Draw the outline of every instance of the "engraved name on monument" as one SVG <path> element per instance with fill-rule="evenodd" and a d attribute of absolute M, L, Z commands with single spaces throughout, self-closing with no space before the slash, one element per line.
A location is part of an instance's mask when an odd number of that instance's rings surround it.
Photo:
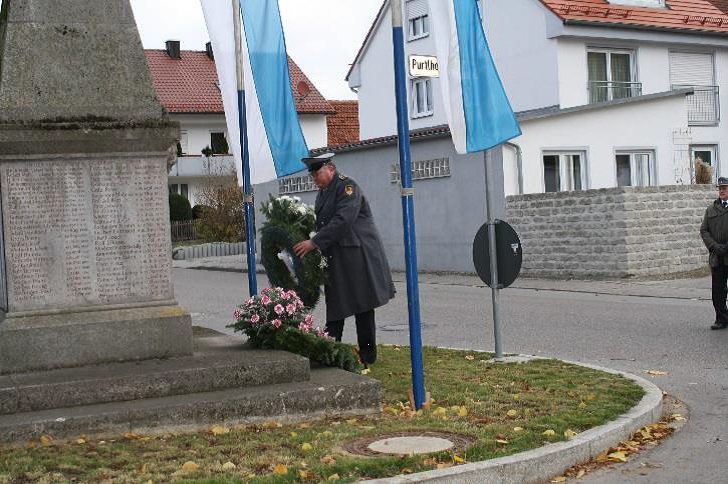
<path fill-rule="evenodd" d="M 156 159 L 106 156 L 101 159 L 43 160 L 3 163 L 0 167 L 0 177 L 5 228 L 8 292 L 11 312 L 167 300 L 173 298 L 170 280 L 170 256 L 167 250 L 169 235 L 167 221 L 167 198 L 165 164 Z"/>

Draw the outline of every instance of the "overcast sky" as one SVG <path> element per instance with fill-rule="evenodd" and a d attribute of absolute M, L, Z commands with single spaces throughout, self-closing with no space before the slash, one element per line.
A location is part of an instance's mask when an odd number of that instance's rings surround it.
<path fill-rule="evenodd" d="M 349 88 L 344 78 L 383 0 L 279 0 L 288 53 L 327 99 L 356 99 L 355 95 Z M 162 49 L 167 39 L 181 40 L 181 48 L 187 50 L 203 50 L 205 43 L 209 40 L 199 0 L 130 0 L 144 47 Z"/>

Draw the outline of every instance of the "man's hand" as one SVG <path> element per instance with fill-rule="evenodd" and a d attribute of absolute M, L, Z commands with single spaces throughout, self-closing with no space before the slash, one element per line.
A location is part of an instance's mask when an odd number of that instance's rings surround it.
<path fill-rule="evenodd" d="M 303 258 L 307 254 L 312 251 L 316 249 L 316 247 L 312 240 L 303 240 L 305 241 L 300 242 L 293 247 L 295 253 L 298 257 Z"/>
<path fill-rule="evenodd" d="M 727 244 L 716 244 L 713 250 L 718 256 L 722 256 L 726 255 L 726 251 L 728 248 Z"/>

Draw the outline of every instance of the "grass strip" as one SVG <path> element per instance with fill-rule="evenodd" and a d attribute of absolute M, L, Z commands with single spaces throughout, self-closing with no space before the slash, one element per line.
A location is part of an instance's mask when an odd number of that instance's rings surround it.
<path fill-rule="evenodd" d="M 435 402 L 426 409 L 414 413 L 409 407 L 408 395 L 411 384 L 410 356 L 408 347 L 384 345 L 379 347 L 379 358 L 368 376 L 382 381 L 384 396 L 381 415 L 370 417 L 328 419 L 295 424 L 272 422 L 262 425 L 215 426 L 197 433 L 144 436 L 129 433 L 115 439 L 99 440 L 83 436 L 63 442 L 55 442 L 47 438 L 21 445 L 0 446 L 0 484 L 22 482 L 154 483 L 171 481 L 212 484 L 248 482 L 272 483 L 338 481 L 347 482 L 416 472 L 505 456 L 569 438 L 583 431 L 614 419 L 638 403 L 643 394 L 642 387 L 623 377 L 553 360 L 538 360 L 517 364 L 489 363 L 490 354 L 470 351 L 424 348 L 426 387 Z M 466 451 L 370 458 L 350 455 L 341 450 L 344 444 L 353 439 L 409 430 L 420 430 L 456 432 L 469 437 L 474 442 Z"/>

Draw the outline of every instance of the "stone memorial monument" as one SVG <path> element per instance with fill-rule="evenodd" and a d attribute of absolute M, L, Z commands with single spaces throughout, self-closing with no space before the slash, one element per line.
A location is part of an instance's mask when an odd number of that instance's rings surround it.
<path fill-rule="evenodd" d="M 0 325 L 0 373 L 192 354 L 191 322 L 189 314 L 175 302 L 170 278 L 171 258 L 167 178 L 167 165 L 180 132 L 176 123 L 170 122 L 155 94 L 129 0 L 4 0 L 0 18 L 0 195 L 3 250 L 0 259 L 1 300 L 7 315 Z"/>

